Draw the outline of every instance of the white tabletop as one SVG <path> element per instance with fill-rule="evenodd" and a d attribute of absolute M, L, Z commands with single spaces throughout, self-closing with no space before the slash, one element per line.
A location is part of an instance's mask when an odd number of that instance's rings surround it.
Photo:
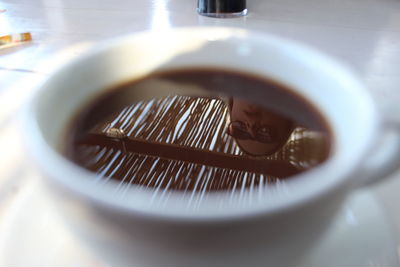
<path fill-rule="evenodd" d="M 8 33 L 31 32 L 33 39 L 31 43 L 12 48 L 0 49 L 0 146 L 2 150 L 0 157 L 0 222 L 27 179 L 36 179 L 34 171 L 27 167 L 27 161 L 20 139 L 20 133 L 17 124 L 17 113 L 29 93 L 56 68 L 71 58 L 77 56 L 97 42 L 120 35 L 149 29 L 156 30 L 180 26 L 232 26 L 256 30 L 275 34 L 307 43 L 351 66 L 375 96 L 385 116 L 399 117 L 400 86 L 400 0 L 394 0 L 259 0 L 248 0 L 248 16 L 232 19 L 217 19 L 199 16 L 196 12 L 196 0 L 10 0 L 0 0 L 0 36 Z M 400 189 L 400 172 L 370 189 L 377 193 L 396 228 L 400 234 L 400 213 L 397 207 L 397 193 Z"/>

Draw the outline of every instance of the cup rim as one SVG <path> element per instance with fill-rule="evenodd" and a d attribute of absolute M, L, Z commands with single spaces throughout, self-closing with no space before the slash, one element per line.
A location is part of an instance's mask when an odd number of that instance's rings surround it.
<path fill-rule="evenodd" d="M 361 151 L 357 157 L 349 158 L 343 158 L 340 147 L 334 147 L 335 152 L 329 159 L 317 167 L 304 173 L 298 175 L 289 181 L 291 187 L 299 188 L 298 192 L 291 191 L 291 195 L 283 196 L 288 193 L 285 186 L 278 188 L 278 200 L 272 203 L 264 203 L 248 207 L 236 207 L 222 211 L 214 210 L 210 212 L 198 210 L 196 211 L 184 210 L 172 200 L 173 204 L 168 210 L 157 206 L 150 207 L 142 204 L 135 205 L 131 202 L 127 203 L 109 195 L 113 187 L 106 186 L 93 190 L 89 190 L 93 185 L 94 174 L 79 167 L 65 159 L 50 146 L 43 137 L 41 129 L 36 117 L 37 107 L 40 103 L 41 94 L 47 90 L 53 90 L 49 86 L 56 76 L 68 69 L 72 70 L 82 62 L 107 52 L 124 43 L 146 41 L 148 37 L 155 38 L 161 33 L 148 31 L 122 37 L 116 40 L 103 44 L 89 52 L 75 59 L 55 72 L 41 87 L 30 100 L 24 111 L 23 128 L 24 137 L 26 146 L 36 162 L 47 178 L 47 182 L 58 189 L 89 201 L 100 208 L 110 208 L 128 213 L 168 220 L 174 219 L 187 220 L 221 220 L 271 214 L 294 208 L 311 202 L 330 192 L 339 188 L 348 181 L 349 176 L 357 172 L 357 167 L 373 142 L 378 130 L 379 119 L 371 97 L 365 90 L 363 86 L 348 68 L 314 49 L 290 40 L 263 33 L 234 28 L 218 27 L 185 27 L 172 29 L 162 33 L 183 35 L 192 34 L 199 36 L 205 36 L 211 33 L 213 41 L 220 40 L 218 36 L 221 32 L 228 33 L 235 38 L 247 38 L 254 42 L 270 42 L 276 45 L 282 45 L 285 49 L 292 48 L 303 52 L 319 59 L 330 69 L 335 70 L 336 74 L 346 78 L 363 101 L 363 107 L 368 113 L 369 120 L 365 122 L 365 127 L 370 130 L 364 134 L 364 142 L 360 147 Z M 315 181 L 320 177 L 329 173 L 332 178 L 334 170 L 335 178 L 327 179 L 317 186 L 308 181 Z M 337 168 L 338 164 L 343 164 L 347 160 L 353 160 L 352 166 L 345 164 L 345 168 Z M 180 201 L 178 193 L 175 201 Z M 216 200 L 211 196 L 211 202 Z M 132 191 L 132 195 L 139 193 Z M 132 196 L 132 200 L 139 199 Z M 329 118 L 326 118 L 330 125 Z M 309 188 L 305 188 L 306 183 Z"/>

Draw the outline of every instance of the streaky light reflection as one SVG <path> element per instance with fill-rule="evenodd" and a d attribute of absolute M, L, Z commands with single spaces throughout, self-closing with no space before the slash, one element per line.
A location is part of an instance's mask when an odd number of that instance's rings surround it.
<path fill-rule="evenodd" d="M 170 16 L 169 12 L 167 8 L 167 4 L 169 0 L 156 0 L 153 2 L 154 8 L 154 12 L 152 18 L 151 26 L 152 30 L 163 30 L 171 28 L 170 17 Z"/>

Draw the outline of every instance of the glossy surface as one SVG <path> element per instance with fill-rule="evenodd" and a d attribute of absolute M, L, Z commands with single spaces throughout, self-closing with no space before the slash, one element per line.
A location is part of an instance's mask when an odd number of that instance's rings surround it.
<path fill-rule="evenodd" d="M 176 190 L 190 194 L 196 191 L 206 195 L 212 191 L 227 191 L 232 193 L 242 191 L 246 188 L 260 193 L 270 186 L 318 166 L 329 157 L 332 144 L 329 126 L 317 109 L 290 88 L 256 75 L 227 69 L 209 68 L 186 68 L 188 69 L 159 72 L 114 88 L 92 99 L 75 114 L 64 131 L 64 137 L 60 142 L 67 157 L 74 162 L 95 173 L 97 179 L 107 183 L 111 178 L 119 182 L 118 188 L 129 187 L 136 185 L 165 193 Z M 262 92 L 262 103 L 256 103 L 238 96 L 239 91 L 254 92 Z M 286 109 L 276 107 L 276 103 L 281 103 Z M 163 92 L 151 94 L 152 89 Z M 249 197 L 256 198 L 257 192 Z M 176 92 L 178 87 L 182 94 Z"/>
<path fill-rule="evenodd" d="M 0 143 L 2 148 L 13 147 L 0 155 L 0 217 L 4 216 L 12 205 L 22 185 L 34 175 L 26 165 L 26 158 L 20 144 L 20 138 L 16 125 L 16 113 L 25 99 L 48 74 L 67 60 L 80 54 L 98 41 L 137 31 L 152 29 L 157 30 L 178 26 L 201 25 L 232 26 L 272 33 L 304 42 L 338 58 L 352 67 L 374 94 L 384 112 L 394 120 L 399 122 L 400 80 L 400 2 L 396 0 L 340 0 L 336 1 L 274 0 L 269 1 L 257 0 L 248 1 L 247 5 L 249 12 L 247 16 L 233 19 L 217 19 L 199 16 L 196 12 L 196 1 L 180 0 L 173 1 L 163 0 L 143 1 L 133 0 L 103 1 L 93 0 L 0 0 L 0 35 L 16 32 L 32 32 L 33 42 L 13 48 L 0 50 Z M 398 208 L 398 192 L 400 188 L 400 174 L 395 174 L 393 179 L 383 183 L 375 189 L 385 204 L 386 210 L 393 221 L 398 234 L 400 230 L 400 214 Z"/>

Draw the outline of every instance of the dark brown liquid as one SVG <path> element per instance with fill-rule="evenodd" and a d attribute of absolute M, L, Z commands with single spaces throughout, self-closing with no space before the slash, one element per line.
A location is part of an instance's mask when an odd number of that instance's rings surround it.
<path fill-rule="evenodd" d="M 66 133 L 65 155 L 77 164 L 94 172 L 106 182 L 111 178 L 119 181 L 126 186 L 138 185 L 155 189 L 193 191 L 240 190 L 253 187 L 266 186 L 281 179 L 285 179 L 319 165 L 328 158 L 332 140 L 328 126 L 319 113 L 301 97 L 294 94 L 286 87 L 260 77 L 232 71 L 216 69 L 190 69 L 156 73 L 144 78 L 112 88 L 85 106 L 72 121 Z"/>

